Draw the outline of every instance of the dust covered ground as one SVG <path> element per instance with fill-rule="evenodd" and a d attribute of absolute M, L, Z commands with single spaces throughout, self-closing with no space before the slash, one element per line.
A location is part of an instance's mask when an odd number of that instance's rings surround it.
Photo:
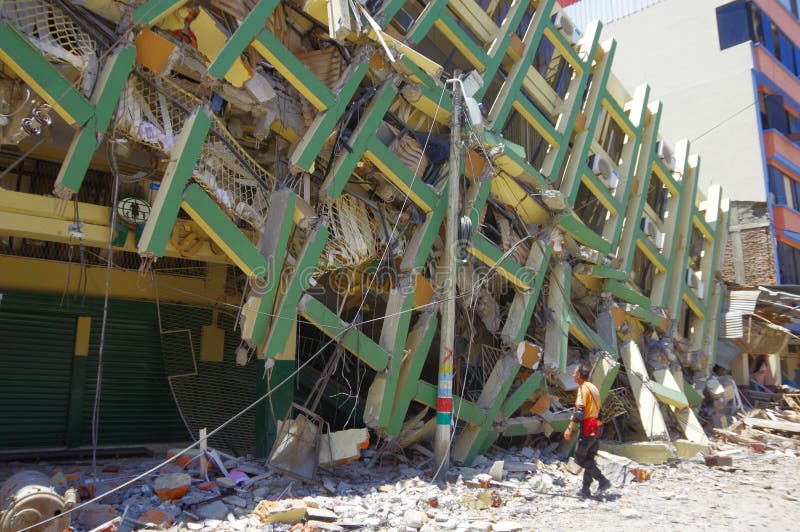
<path fill-rule="evenodd" d="M 116 516 L 126 515 L 119 531 L 152 528 L 179 530 L 226 530 L 240 532 L 252 530 L 380 530 L 385 531 L 442 530 L 509 531 L 518 530 L 739 530 L 748 529 L 797 530 L 800 514 L 800 459 L 791 451 L 768 451 L 756 454 L 746 447 L 718 444 L 715 452 L 732 457 L 731 467 L 708 467 L 701 457 L 645 467 L 651 479 L 636 483 L 630 470 L 643 467 L 615 455 L 604 455 L 598 462 L 615 484 L 602 499 L 583 499 L 575 495 L 582 479 L 559 456 L 528 448 L 494 452 L 478 458 L 472 468 L 452 467 L 444 484 L 431 483 L 429 473 L 413 464 L 423 462 L 421 456 L 404 463 L 384 456 L 380 461 L 369 449 L 361 460 L 329 471 L 318 470 L 319 485 L 306 484 L 269 472 L 261 461 L 238 462 L 239 468 L 248 471 L 249 481 L 232 487 L 218 480 L 211 488 L 197 475 L 194 462 L 185 468 L 191 479 L 191 486 L 182 498 L 164 503 L 154 492 L 155 475 L 109 495 L 72 515 L 72 526 L 79 531 L 89 530 Z M 64 475 L 73 486 L 92 486 L 98 495 L 158 464 L 162 457 L 150 459 L 105 459 L 99 462 L 97 478 L 93 477 L 90 462 L 1 463 L 0 482 L 21 469 L 34 469 L 50 475 Z M 170 464 L 161 474 L 183 474 L 183 469 Z M 158 515 L 161 523 L 145 524 Z M 296 515 L 305 515 L 298 525 Z M 265 522 L 274 518 L 285 522 Z"/>

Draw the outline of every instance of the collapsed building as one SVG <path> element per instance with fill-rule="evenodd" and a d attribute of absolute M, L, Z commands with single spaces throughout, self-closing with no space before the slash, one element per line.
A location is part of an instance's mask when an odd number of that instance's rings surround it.
<path fill-rule="evenodd" d="M 5 338 L 0 350 L 3 449 L 176 441 L 219 425 L 265 394 L 269 395 L 210 441 L 229 452 L 267 455 L 291 424 L 294 437 L 342 434 L 342 444 L 328 448 L 327 463 L 347 458 L 368 434 L 401 449 L 431 437 L 436 423 L 440 306 L 447 281 L 457 286 L 452 382 L 453 458 L 467 464 L 501 438 L 548 438 L 567 427 L 573 395 L 572 367 L 588 360 L 617 440 L 683 441 L 702 449 L 708 441 L 695 412 L 715 361 L 723 288 L 716 274 L 727 234 L 728 203 L 718 186 L 699 191 L 700 160 L 686 140 L 672 144 L 658 135 L 662 107 L 643 84 L 630 95 L 612 74 L 615 42 L 601 42 L 599 22 L 580 34 L 553 0 L 347 1 L 208 0 L 196 1 L 24 0 L 0 4 L 0 167 L 0 324 Z M 457 264 L 444 269 L 447 187 L 459 187 Z M 302 446 L 287 446 L 274 458 L 287 467 Z M 449 137 L 456 122 L 462 131 L 455 146 Z"/>

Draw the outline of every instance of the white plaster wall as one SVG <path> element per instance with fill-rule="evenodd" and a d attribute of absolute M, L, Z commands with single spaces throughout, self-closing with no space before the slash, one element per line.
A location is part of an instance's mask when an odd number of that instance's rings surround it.
<path fill-rule="evenodd" d="M 720 52 L 716 24 L 715 8 L 730 0 L 665 0 L 643 10 L 618 20 L 603 28 L 603 39 L 613 37 L 617 44 L 612 70 L 629 91 L 645 82 L 651 86 L 651 99 L 661 100 L 664 104 L 660 132 L 671 145 L 685 137 L 691 141 L 691 153 L 700 154 L 700 189 L 704 191 L 712 184 L 722 184 L 723 195 L 733 200 L 765 201 L 764 173 L 758 129 L 758 111 L 752 79 L 752 54 L 750 41 Z"/>

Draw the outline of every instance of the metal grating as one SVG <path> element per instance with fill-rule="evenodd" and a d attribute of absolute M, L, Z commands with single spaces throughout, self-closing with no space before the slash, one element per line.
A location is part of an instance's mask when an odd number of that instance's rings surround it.
<path fill-rule="evenodd" d="M 236 361 L 236 351 L 240 344 L 240 333 L 234 329 L 235 318 L 228 314 L 213 311 L 206 308 L 159 304 L 159 323 L 161 330 L 161 348 L 170 386 L 181 416 L 189 433 L 196 439 L 201 428 L 214 429 L 241 411 L 255 399 L 258 372 L 264 367 L 253 355 L 245 365 L 238 365 Z M 245 455 L 254 451 L 255 439 L 255 410 L 251 409 L 209 440 L 210 446 L 237 455 Z M 202 327 L 215 324 L 224 331 L 224 348 L 221 361 L 204 361 L 200 360 Z"/>

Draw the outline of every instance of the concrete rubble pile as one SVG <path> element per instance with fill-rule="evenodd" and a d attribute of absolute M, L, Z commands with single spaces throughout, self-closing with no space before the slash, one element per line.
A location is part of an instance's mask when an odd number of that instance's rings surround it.
<path fill-rule="evenodd" d="M 743 414 L 732 424 L 724 429 L 714 428 L 714 433 L 719 437 L 729 441 L 748 445 L 755 450 L 772 449 L 790 449 L 797 450 L 800 446 L 800 394 L 796 393 L 782 396 L 786 407 L 774 409 L 755 409 Z"/>
<path fill-rule="evenodd" d="M 692 523 L 686 505 L 696 501 L 701 515 L 718 511 L 716 518 L 742 523 L 767 518 L 767 512 L 786 508 L 785 518 L 798 500 L 789 480 L 799 459 L 796 452 L 714 443 L 712 455 L 662 464 L 642 464 L 601 450 L 597 461 L 614 486 L 602 500 L 583 500 L 574 495 L 581 482 L 581 469 L 561 455 L 526 447 L 494 451 L 478 457 L 471 467 L 452 467 L 443 483 L 432 482 L 429 474 L 413 465 L 416 460 L 394 459 L 377 464 L 378 454 L 367 449 L 361 459 L 333 470 L 320 470 L 318 485 L 300 482 L 264 468 L 261 461 L 226 458 L 221 466 L 229 472 L 224 477 L 217 466 L 210 464 L 207 479 L 200 473 L 199 455 L 185 456 L 161 468 L 157 474 L 80 509 L 71 519 L 75 531 L 151 529 L 164 530 L 275 530 L 312 531 L 361 529 L 374 530 L 407 530 L 511 531 L 561 527 L 584 512 L 591 512 L 599 526 L 618 526 L 620 518 L 634 526 Z M 61 494 L 68 488 L 76 490 L 85 498 L 98 496 L 162 460 L 120 459 L 101 461 L 96 478 L 90 464 L 63 469 L 50 465 L 53 485 Z M 738 514 L 736 498 L 740 490 L 758 491 L 772 503 Z M 769 484 L 760 472 L 774 467 L 785 463 L 784 478 Z M 692 496 L 685 486 L 693 485 Z M 663 509 L 673 506 L 671 514 Z"/>

